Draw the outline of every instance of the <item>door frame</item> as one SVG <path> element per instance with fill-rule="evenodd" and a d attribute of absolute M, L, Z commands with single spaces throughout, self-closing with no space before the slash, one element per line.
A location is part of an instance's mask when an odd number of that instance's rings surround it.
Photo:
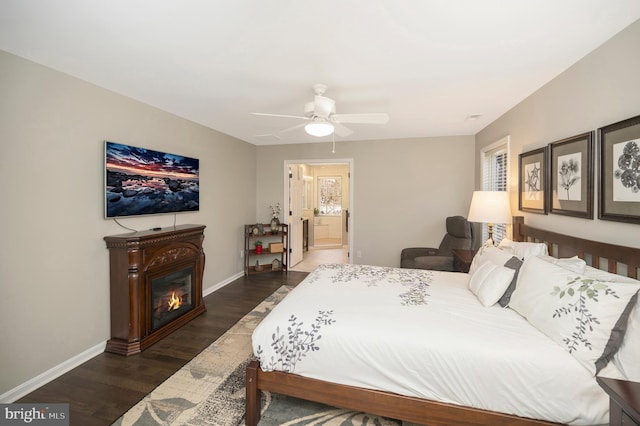
<path fill-rule="evenodd" d="M 354 158 L 346 158 L 334 159 L 316 159 L 294 160 L 285 160 L 283 171 L 283 192 L 284 196 L 281 205 L 286 207 L 284 218 L 288 224 L 289 212 L 289 166 L 296 164 L 323 165 L 348 165 L 349 181 L 349 193 L 348 242 L 348 264 L 353 263 L 352 249 L 354 246 L 354 228 L 353 226 L 355 214 L 354 191 L 354 181 L 355 177 L 354 168 Z"/>

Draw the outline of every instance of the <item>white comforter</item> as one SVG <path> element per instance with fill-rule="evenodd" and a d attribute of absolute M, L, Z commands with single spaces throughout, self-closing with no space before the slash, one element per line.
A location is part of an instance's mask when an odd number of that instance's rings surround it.
<path fill-rule="evenodd" d="M 322 265 L 297 286 L 253 332 L 253 349 L 265 371 L 278 370 L 332 382 L 379 390 L 550 421 L 579 425 L 605 424 L 608 418 L 608 399 L 589 372 L 568 353 L 532 326 L 514 311 L 496 306 L 485 308 L 469 290 L 468 274 L 354 265 Z"/>

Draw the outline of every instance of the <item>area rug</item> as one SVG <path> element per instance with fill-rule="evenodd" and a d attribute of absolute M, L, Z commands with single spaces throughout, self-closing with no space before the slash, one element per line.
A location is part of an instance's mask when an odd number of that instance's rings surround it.
<path fill-rule="evenodd" d="M 245 367 L 253 359 L 250 336 L 257 325 L 289 291 L 289 287 L 283 286 L 262 302 L 211 345 L 150 393 L 115 422 L 113 426 L 142 426 L 177 425 L 200 426 L 210 425 L 219 426 L 233 426 L 244 425 L 245 401 Z M 298 426 L 305 425 L 410 425 L 401 422 L 372 415 L 344 410 L 280 395 L 263 392 L 261 426 L 284 425 Z"/>

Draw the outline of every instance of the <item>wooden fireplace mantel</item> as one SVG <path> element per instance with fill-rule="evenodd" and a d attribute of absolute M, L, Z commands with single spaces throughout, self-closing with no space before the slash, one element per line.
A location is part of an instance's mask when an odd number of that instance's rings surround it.
<path fill-rule="evenodd" d="M 157 231 L 142 231 L 104 237 L 110 256 L 111 339 L 107 343 L 105 351 L 128 356 L 139 353 L 199 315 L 206 311 L 202 295 L 202 284 L 205 260 L 202 244 L 204 237 L 204 225 L 181 225 L 174 227 L 163 228 Z M 189 267 L 193 268 L 192 308 L 158 329 L 152 331 L 151 316 L 151 278 Z"/>

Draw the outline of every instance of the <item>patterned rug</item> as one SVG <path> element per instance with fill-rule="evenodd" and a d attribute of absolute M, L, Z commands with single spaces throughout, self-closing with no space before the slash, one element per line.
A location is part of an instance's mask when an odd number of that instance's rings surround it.
<path fill-rule="evenodd" d="M 218 426 L 231 426 L 244 425 L 245 397 L 245 367 L 252 358 L 251 333 L 257 325 L 291 289 L 283 286 L 266 299 L 237 323 L 222 336 L 144 398 L 115 422 L 113 426 L 157 426 L 161 425 Z M 328 406 L 265 392 L 262 397 L 263 405 L 260 426 L 285 425 L 297 426 L 304 425 L 403 425 L 402 422 L 371 415 L 333 408 Z"/>

